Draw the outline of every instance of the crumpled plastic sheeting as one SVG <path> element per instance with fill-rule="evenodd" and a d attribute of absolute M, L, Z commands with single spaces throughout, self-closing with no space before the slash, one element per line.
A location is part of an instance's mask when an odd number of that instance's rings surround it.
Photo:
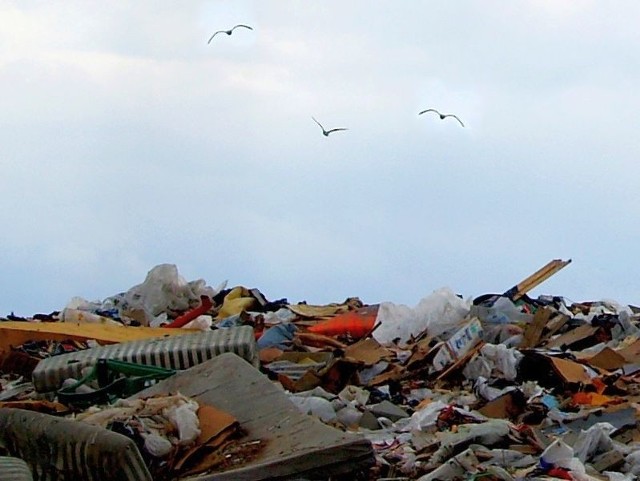
<path fill-rule="evenodd" d="M 488 401 L 491 401 L 511 391 L 517 390 L 516 386 L 510 386 L 500 389 L 494 388 L 489 385 L 489 380 L 483 376 L 479 376 L 476 380 L 473 385 L 474 389 L 474 393 L 479 397 L 484 399 Z"/>
<path fill-rule="evenodd" d="M 512 425 L 509 421 L 498 419 L 492 419 L 480 424 L 469 424 L 459 425 L 457 432 L 446 432 L 442 434 L 441 443 L 440 447 L 434 453 L 429 461 L 429 465 L 436 466 L 450 458 L 451 453 L 456 446 L 469 442 L 478 443 L 486 446 L 490 446 L 500 441 L 508 435 L 511 429 Z"/>
<path fill-rule="evenodd" d="M 323 398 L 314 396 L 302 397 L 304 396 L 289 396 L 290 401 L 304 414 L 310 414 L 319 418 L 324 422 L 330 422 L 336 420 L 336 412 L 331 402 Z"/>
<path fill-rule="evenodd" d="M 603 474 L 607 476 L 609 481 L 634 481 L 636 480 L 636 476 L 634 474 L 628 473 L 625 474 L 617 472 L 604 471 Z"/>
<path fill-rule="evenodd" d="M 583 462 L 587 461 L 599 452 L 610 451 L 613 447 L 613 442 L 609 436 L 617 429 L 609 423 L 603 422 L 595 424 L 585 431 L 581 432 L 573 447 L 575 456 Z"/>
<path fill-rule="evenodd" d="M 517 368 L 519 361 L 524 357 L 518 350 L 512 348 L 510 349 L 503 345 L 485 344 L 480 350 L 478 354 L 466 365 L 463 371 L 464 376 L 468 379 L 477 379 L 481 376 L 488 379 L 505 379 L 509 381 L 514 381 L 517 376 Z"/>
<path fill-rule="evenodd" d="M 625 457 L 625 469 L 622 471 L 626 471 L 636 476 L 640 476 L 640 449 L 632 452 Z"/>
<path fill-rule="evenodd" d="M 435 425 L 441 411 L 447 407 L 448 405 L 441 401 L 434 401 L 422 409 L 418 410 L 413 413 L 407 426 L 407 430 L 423 430 L 431 426 Z"/>
<path fill-rule="evenodd" d="M 478 472 L 477 471 L 480 463 L 472 450 L 468 449 L 453 457 L 446 461 L 439 467 L 430 473 L 419 478 L 418 481 L 434 481 L 448 479 L 463 479 L 463 476 Z"/>
<path fill-rule="evenodd" d="M 460 298 L 450 289 L 445 287 L 435 291 L 430 295 L 422 299 L 414 309 L 404 305 L 400 305 L 389 302 L 380 303 L 376 323 L 381 323 L 373 334 L 377 341 L 384 344 L 399 338 L 401 342 L 406 342 L 411 338 L 427 329 L 430 335 L 436 336 L 459 326 L 464 318 L 469 312 L 471 303 Z"/>
<path fill-rule="evenodd" d="M 495 465 L 508 466 L 514 468 L 522 468 L 531 466 L 537 463 L 537 457 L 527 454 L 521 453 L 520 451 L 505 449 L 494 449 L 482 454 L 489 454 L 493 457 L 484 461 L 484 465 Z M 475 444 L 470 447 L 474 448 Z"/>
<path fill-rule="evenodd" d="M 168 311 L 182 312 L 199 305 L 201 296 L 213 297 L 226 286 L 226 282 L 215 288 L 206 285 L 206 281 L 202 279 L 187 282 L 178 272 L 177 266 L 173 264 L 159 264 L 149 271 L 144 282 L 131 288 L 126 292 L 118 294 L 107 299 L 103 303 L 102 309 L 116 308 L 121 311 L 125 309 L 143 309 L 150 320 Z"/>

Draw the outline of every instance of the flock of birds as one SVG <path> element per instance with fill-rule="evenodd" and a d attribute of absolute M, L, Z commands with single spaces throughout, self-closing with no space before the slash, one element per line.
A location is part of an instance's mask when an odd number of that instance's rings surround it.
<path fill-rule="evenodd" d="M 430 108 L 425 110 L 420 111 L 417 115 L 422 115 L 426 113 L 432 112 L 438 115 L 441 120 L 443 120 L 450 117 L 458 121 L 458 123 L 464 128 L 464 123 L 454 114 L 444 114 L 433 108 Z M 229 36 L 238 28 L 242 28 L 250 30 L 254 29 L 248 25 L 238 24 L 229 29 L 216 31 L 209 39 L 207 43 L 210 44 L 217 34 L 225 34 Z M 341 127 L 339 128 L 325 129 L 318 120 L 317 120 L 312 116 L 312 120 L 321 128 L 324 136 L 328 137 L 332 132 L 345 131 L 349 129 Z"/>

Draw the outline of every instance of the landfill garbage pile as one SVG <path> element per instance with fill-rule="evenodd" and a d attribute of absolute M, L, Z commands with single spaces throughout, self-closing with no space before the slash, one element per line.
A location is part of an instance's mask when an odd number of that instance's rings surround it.
<path fill-rule="evenodd" d="M 640 393 L 640 308 L 605 300 L 575 303 L 558 296 L 527 297 L 528 292 L 571 262 L 555 260 L 504 293 L 465 299 L 448 288 L 437 289 L 412 308 L 387 302 L 369 305 L 354 297 L 329 305 L 292 304 L 286 299 L 270 301 L 257 289 L 221 284 L 213 289 L 202 280 L 186 282 L 172 265 L 160 265 L 151 270 L 143 283 L 100 302 L 74 298 L 61 311 L 25 319 L 9 316 L 0 323 L 0 425 L 7 409 L 36 412 L 116 431 L 134 442 L 152 479 L 185 479 L 196 474 L 220 480 L 226 471 L 230 479 L 493 480 L 557 479 L 582 480 L 635 480 L 640 474 L 640 431 L 638 426 Z M 283 395 L 281 420 L 264 415 L 256 425 L 230 413 L 242 400 L 224 398 L 225 392 L 216 392 L 215 406 L 184 393 L 202 391 L 192 383 L 208 374 L 204 367 L 230 352 L 246 361 L 247 370 L 277 388 L 272 395 Z M 259 476 L 260 469 L 249 470 L 278 452 L 266 436 L 285 425 L 292 415 L 288 408 L 315 420 L 309 429 L 333 437 L 337 449 L 323 460 L 320 440 L 291 472 Z M 247 396 L 261 397 L 230 371 L 224 379 Z M 360 455 L 332 461 L 338 451 L 354 445 L 356 439 Z M 153 385 L 165 393 L 140 399 L 135 394 Z M 198 372 L 179 381 L 172 381 L 181 372 Z M 283 450 L 281 464 L 295 465 Z"/>

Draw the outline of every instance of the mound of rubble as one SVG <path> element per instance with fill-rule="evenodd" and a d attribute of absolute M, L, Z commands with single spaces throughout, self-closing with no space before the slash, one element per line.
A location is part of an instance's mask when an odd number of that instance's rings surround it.
<path fill-rule="evenodd" d="M 640 391 L 640 309 L 612 301 L 570 302 L 561 296 L 527 297 L 527 293 L 571 262 L 554 260 L 506 292 L 466 299 L 447 288 L 438 289 L 411 307 L 385 302 L 368 306 L 356 297 L 330 305 L 293 304 L 286 299 L 269 301 L 257 288 L 210 286 L 202 279 L 187 283 L 172 264 L 156 266 L 142 283 L 100 302 L 73 298 L 62 310 L 25 319 L 10 315 L 0 321 L 0 456 L 0 479 L 5 459 L 28 466 L 34 479 L 109 479 L 117 468 L 125 479 L 199 479 L 522 480 L 526 479 L 633 480 L 640 474 L 640 441 L 638 402 Z"/>

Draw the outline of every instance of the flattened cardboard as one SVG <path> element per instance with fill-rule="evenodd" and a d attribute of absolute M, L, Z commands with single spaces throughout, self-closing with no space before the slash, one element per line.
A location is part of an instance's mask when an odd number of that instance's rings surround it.
<path fill-rule="evenodd" d="M 233 415 L 212 406 L 200 404 L 197 414 L 201 432 L 196 441 L 196 445 L 185 453 L 177 462 L 174 468 L 177 472 L 184 469 L 190 472 L 200 472 L 205 471 L 216 464 L 220 461 L 219 457 L 215 456 L 215 451 L 232 435 L 237 431 L 239 424 L 237 420 Z M 201 455 L 207 452 L 213 452 L 214 456 L 206 455 Z"/>
<path fill-rule="evenodd" d="M 44 400 L 24 400 L 20 401 L 12 401 L 0 402 L 0 408 L 8 408 L 21 409 L 43 413 L 47 414 L 58 415 L 66 414 L 70 411 L 69 407 L 61 403 Z"/>
<path fill-rule="evenodd" d="M 546 327 L 547 331 L 544 337 L 551 337 L 556 333 L 570 320 L 569 316 L 563 314 L 559 314 L 555 316 L 548 322 Z"/>
<path fill-rule="evenodd" d="M 564 346 L 570 348 L 572 344 L 576 343 L 589 337 L 594 335 L 599 328 L 588 324 L 584 324 L 548 342 L 544 347 L 548 349 L 561 348 Z"/>
<path fill-rule="evenodd" d="M 275 347 L 268 347 L 260 350 L 259 355 L 260 363 L 267 364 L 277 359 L 285 352 Z"/>
<path fill-rule="evenodd" d="M 591 365 L 603 369 L 611 371 L 617 370 L 627 364 L 625 357 L 618 352 L 608 347 L 604 347 L 599 353 L 592 357 L 585 360 Z"/>
<path fill-rule="evenodd" d="M 518 390 L 514 390 L 508 392 L 489 402 L 477 411 L 484 415 L 491 418 L 506 419 L 514 420 L 524 412 L 527 401 L 522 392 Z"/>
<path fill-rule="evenodd" d="M 391 381 L 396 381 L 401 379 L 405 374 L 405 370 L 401 367 L 394 364 L 386 371 L 373 378 L 368 384 L 369 387 L 385 384 Z"/>
<path fill-rule="evenodd" d="M 366 365 L 370 366 L 376 364 L 382 360 L 388 359 L 392 357 L 393 353 L 381 345 L 378 341 L 373 338 L 369 338 L 358 341 L 345 349 L 345 357 L 351 358 L 357 361 L 363 362 Z"/>
<path fill-rule="evenodd" d="M 626 359 L 628 363 L 640 363 L 640 340 L 638 340 L 626 347 L 618 351 L 618 354 L 622 355 Z"/>
<path fill-rule="evenodd" d="M 233 415 L 209 405 L 200 405 L 197 414 L 199 419 L 201 432 L 196 441 L 197 444 L 205 444 L 210 442 L 226 430 L 238 424 L 237 420 Z"/>
<path fill-rule="evenodd" d="M 591 379 L 585 367 L 578 363 L 564 359 L 548 356 L 554 369 L 566 383 L 576 383 L 589 384 L 591 383 Z"/>
<path fill-rule="evenodd" d="M 428 337 L 419 341 L 414 345 L 412 347 L 412 353 L 407 362 L 406 366 L 408 370 L 418 369 L 424 367 L 432 358 L 437 352 L 437 348 L 442 344 L 430 345 L 433 341 L 433 337 Z"/>

